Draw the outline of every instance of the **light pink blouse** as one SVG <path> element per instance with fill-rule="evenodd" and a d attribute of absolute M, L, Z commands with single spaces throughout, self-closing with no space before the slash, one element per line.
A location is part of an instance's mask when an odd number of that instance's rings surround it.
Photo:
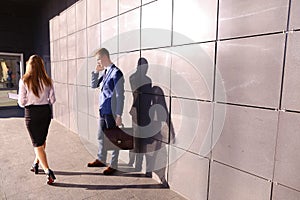
<path fill-rule="evenodd" d="M 28 105 L 40 105 L 51 104 L 55 103 L 56 100 L 54 91 L 53 87 L 48 87 L 44 86 L 44 89 L 39 93 L 40 97 L 35 96 L 33 92 L 28 90 L 28 88 L 26 84 L 25 85 L 22 79 L 20 79 L 19 84 L 18 105 L 19 104 L 20 107 L 24 107 Z"/>

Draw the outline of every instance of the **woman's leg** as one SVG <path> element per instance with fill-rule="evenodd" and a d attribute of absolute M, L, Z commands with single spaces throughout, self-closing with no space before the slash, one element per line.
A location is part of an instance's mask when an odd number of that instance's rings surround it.
<path fill-rule="evenodd" d="M 37 153 L 34 161 L 34 164 L 39 164 L 39 160 L 37 156 Z M 44 147 L 44 151 L 46 146 L 46 141 L 43 146 Z"/>
<path fill-rule="evenodd" d="M 55 182 L 54 181 L 56 178 L 52 170 L 50 169 L 49 168 L 48 161 L 47 163 L 47 158 L 45 150 L 45 142 L 44 145 L 37 147 L 34 148 L 36 155 L 36 156 L 41 164 L 43 169 L 44 169 L 45 173 L 47 176 L 47 184 L 51 185 Z"/>
<path fill-rule="evenodd" d="M 34 147 L 34 150 L 36 155 L 36 159 L 41 163 L 42 167 L 44 170 L 45 171 L 49 169 L 49 166 L 47 160 L 45 149 L 45 142 L 44 145 L 38 147 Z"/>

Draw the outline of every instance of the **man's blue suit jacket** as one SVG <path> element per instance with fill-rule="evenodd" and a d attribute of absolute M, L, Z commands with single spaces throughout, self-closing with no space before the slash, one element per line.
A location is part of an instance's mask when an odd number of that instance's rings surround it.
<path fill-rule="evenodd" d="M 101 115 L 108 114 L 115 115 L 119 115 L 121 116 L 123 112 L 124 102 L 124 79 L 123 74 L 119 68 L 118 68 L 114 65 L 112 65 L 110 69 L 106 72 L 106 76 L 102 75 L 99 79 L 99 73 L 93 72 L 92 71 L 91 86 L 92 88 L 96 88 L 99 87 L 99 83 L 102 86 L 101 91 L 99 95 L 99 107 L 100 113 Z"/>

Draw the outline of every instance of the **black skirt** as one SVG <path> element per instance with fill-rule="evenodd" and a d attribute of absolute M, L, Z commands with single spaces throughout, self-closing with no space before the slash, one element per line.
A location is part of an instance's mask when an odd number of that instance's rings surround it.
<path fill-rule="evenodd" d="M 48 130 L 51 120 L 51 109 L 49 104 L 45 105 L 33 105 L 25 106 L 25 120 L 27 129 L 30 135 L 33 146 L 36 147 L 42 146 L 45 142 L 48 134 Z"/>

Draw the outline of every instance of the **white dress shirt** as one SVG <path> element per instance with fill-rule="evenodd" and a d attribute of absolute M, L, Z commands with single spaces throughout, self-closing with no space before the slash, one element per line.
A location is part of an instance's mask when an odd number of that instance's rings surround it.
<path fill-rule="evenodd" d="M 43 90 L 39 92 L 39 95 L 40 97 L 35 96 L 33 92 L 28 90 L 28 88 L 26 84 L 25 85 L 22 79 L 20 79 L 19 84 L 18 105 L 19 104 L 20 107 L 24 107 L 30 105 L 40 105 L 51 104 L 55 103 L 56 100 L 54 91 L 53 87 L 48 87 L 44 85 L 44 89 L 41 89 Z"/>

